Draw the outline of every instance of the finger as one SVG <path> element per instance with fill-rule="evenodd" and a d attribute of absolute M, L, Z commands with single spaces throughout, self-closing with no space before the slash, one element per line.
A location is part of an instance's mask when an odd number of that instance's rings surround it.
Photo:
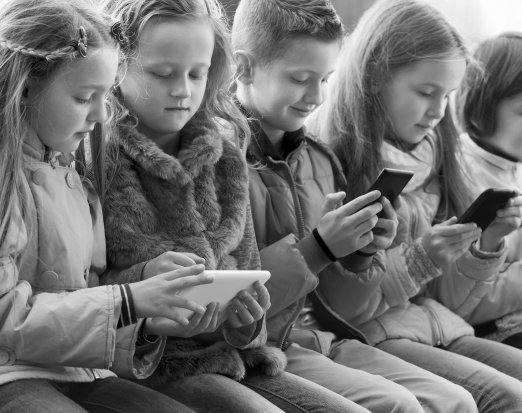
<path fill-rule="evenodd" d="M 184 308 L 193 312 L 203 314 L 206 312 L 206 308 L 193 301 L 181 296 L 174 294 L 172 294 L 169 301 L 169 306 L 174 311 L 178 308 Z"/>
<path fill-rule="evenodd" d="M 454 224 L 447 226 L 442 225 L 442 223 L 435 225 L 433 228 L 436 235 L 443 237 L 451 237 L 459 235 L 457 234 L 470 233 L 476 231 L 479 229 L 475 223 L 458 224 Z"/>
<path fill-rule="evenodd" d="M 355 213 L 363 208 L 369 204 L 376 202 L 380 197 L 381 195 L 379 191 L 372 191 L 364 195 L 358 197 L 342 206 L 338 208 L 339 212 L 345 215 L 351 215 Z"/>
<path fill-rule="evenodd" d="M 203 264 L 205 263 L 205 259 L 193 253 L 187 252 L 180 252 L 176 253 L 178 254 L 193 261 L 195 265 L 196 264 Z"/>
<path fill-rule="evenodd" d="M 385 197 L 380 197 L 380 201 L 382 205 L 382 216 L 390 220 L 397 220 L 397 214 L 394 208 L 389 200 Z"/>
<path fill-rule="evenodd" d="M 254 322 L 262 318 L 264 314 L 264 310 L 263 309 L 252 295 L 248 291 L 244 290 L 239 293 L 239 297 L 242 303 L 246 308 L 252 317 Z"/>
<path fill-rule="evenodd" d="M 234 328 L 238 328 L 242 326 L 240 319 L 239 320 L 238 310 L 236 310 L 232 304 L 233 303 L 230 303 L 226 311 L 227 316 L 226 317 L 227 322 Z"/>
<path fill-rule="evenodd" d="M 324 203 L 322 207 L 323 213 L 326 213 L 333 210 L 337 209 L 344 198 L 345 198 L 346 194 L 344 191 L 340 191 L 342 192 L 330 193 L 326 195 Z"/>
<path fill-rule="evenodd" d="M 458 220 L 457 217 L 453 216 L 451 217 L 445 221 L 442 222 L 436 225 L 437 226 L 447 226 L 455 224 L 457 221 Z"/>
<path fill-rule="evenodd" d="M 221 312 L 220 305 L 219 303 L 215 303 L 215 308 L 210 321 L 207 329 L 210 331 L 215 331 L 219 325 L 220 324 L 220 320 Z"/>
<path fill-rule="evenodd" d="M 363 221 L 356 226 L 353 234 L 355 237 L 358 233 L 358 235 L 362 235 L 372 231 L 375 227 L 379 219 L 376 215 L 374 215 L 370 217 L 370 218 Z"/>
<path fill-rule="evenodd" d="M 231 303 L 231 307 L 233 311 L 237 317 L 240 322 L 240 326 L 250 325 L 255 321 L 253 317 L 245 306 L 239 298 L 235 298 Z"/>
<path fill-rule="evenodd" d="M 213 282 L 214 278 L 212 274 L 204 272 L 204 266 L 200 264 L 194 265 L 196 266 L 185 267 L 167 272 L 159 275 L 155 278 L 162 278 L 166 281 L 171 282 L 178 281 L 182 283 L 193 283 L 197 281 L 197 284 L 193 285 L 209 283 Z"/>
<path fill-rule="evenodd" d="M 267 288 L 262 284 L 258 281 L 257 280 L 254 284 L 254 288 L 256 293 L 257 293 L 257 301 L 262 308 L 263 308 L 265 312 L 269 309 L 271 304 L 270 301 L 270 295 Z"/>
<path fill-rule="evenodd" d="M 507 217 L 511 216 L 516 217 L 520 217 L 522 212 L 520 206 L 511 206 L 504 208 L 497 211 L 497 217 Z"/>

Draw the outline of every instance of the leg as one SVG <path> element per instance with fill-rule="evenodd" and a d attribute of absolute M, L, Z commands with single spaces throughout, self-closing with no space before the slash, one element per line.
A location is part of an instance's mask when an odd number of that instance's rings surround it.
<path fill-rule="evenodd" d="M 503 373 L 522 381 L 522 350 L 498 342 L 471 336 L 464 336 L 450 344 L 446 349 L 450 351 L 465 356 L 483 363 L 494 368 Z"/>
<path fill-rule="evenodd" d="M 335 392 L 375 413 L 389 413 L 398 412 L 405 413 L 414 412 L 418 413 L 423 412 L 421 405 L 411 393 L 403 387 L 379 376 L 344 366 L 333 361 L 320 353 L 292 344 L 286 351 L 288 362 L 287 371 L 321 385 Z M 389 396 L 393 393 L 393 398 Z"/>
<path fill-rule="evenodd" d="M 522 412 L 522 386 L 521 382 L 482 363 L 452 352 L 403 339 L 399 340 L 389 340 L 379 344 L 379 348 L 441 376 L 463 387 L 472 394 L 481 413 L 497 413 Z"/>
<path fill-rule="evenodd" d="M 366 409 L 347 399 L 319 385 L 287 372 L 284 372 L 274 377 L 263 375 L 253 370 L 248 372 L 247 376 L 242 383 L 249 387 L 288 413 L 370 413 Z"/>
<path fill-rule="evenodd" d="M 119 413 L 123 412 L 132 413 L 194 413 L 192 410 L 173 399 L 166 396 L 156 391 L 127 380 L 115 377 L 105 378 L 89 383 L 75 383 L 63 385 L 64 394 L 79 404 L 86 410 L 91 413 Z"/>
<path fill-rule="evenodd" d="M 44 413 L 86 413 L 88 412 L 64 395 L 49 382 L 45 380 L 29 379 L 8 383 L 0 386 L 0 413 L 31 413 L 35 412 Z"/>
<path fill-rule="evenodd" d="M 341 340 L 334 345 L 329 356 L 335 362 L 373 374 L 380 375 L 408 389 L 418 400 L 426 413 L 477 413 L 477 407 L 471 394 L 462 387 L 432 373 L 376 348 L 364 344 L 355 340 Z"/>
<path fill-rule="evenodd" d="M 522 333 L 517 333 L 505 339 L 502 343 L 505 344 L 509 345 L 518 349 L 522 349 Z"/>
<path fill-rule="evenodd" d="M 157 390 L 187 405 L 197 412 L 234 413 L 282 413 L 282 411 L 267 400 L 247 387 L 227 377 L 216 374 L 203 374 L 168 382 Z"/>

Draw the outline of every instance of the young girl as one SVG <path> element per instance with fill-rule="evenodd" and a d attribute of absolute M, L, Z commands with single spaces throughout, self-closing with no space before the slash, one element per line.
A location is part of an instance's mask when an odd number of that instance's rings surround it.
<path fill-rule="evenodd" d="M 124 377 L 134 379 L 148 377 L 157 365 L 164 345 L 160 342 L 146 346 L 137 345 L 144 317 L 162 316 L 181 321 L 178 306 L 200 311 L 197 305 L 177 298 L 176 293 L 182 287 L 210 281 L 201 275 L 202 265 L 175 271 L 132 285 L 89 288 L 105 265 L 104 237 L 100 205 L 91 184 L 71 166 L 73 153 L 98 122 L 105 122 L 105 97 L 114 83 L 118 68 L 119 47 L 110 30 L 110 22 L 86 0 L 15 0 L 2 3 L 0 10 L 0 303 L 0 411 L 79 412 L 121 411 L 126 412 L 186 412 L 193 411 L 157 392 L 117 377 L 110 369 Z"/>
<path fill-rule="evenodd" d="M 416 174 L 404 191 L 399 210 L 399 225 L 394 245 L 376 256 L 369 272 L 342 278 L 327 273 L 321 280 L 321 292 L 338 315 L 359 327 L 371 344 L 460 384 L 472 393 L 480 411 L 518 411 L 522 410 L 521 384 L 522 352 L 507 346 L 474 337 L 472 328 L 466 322 L 430 297 L 437 288 L 449 294 L 455 277 L 485 278 L 498 271 L 505 255 L 505 248 L 489 250 L 494 240 L 478 231 L 475 224 L 456 224 L 453 215 L 460 215 L 471 200 L 457 162 L 457 135 L 448 105 L 449 96 L 458 86 L 466 68 L 467 52 L 461 38 L 436 10 L 424 4 L 409 0 L 377 2 L 363 17 L 343 48 L 337 74 L 331 82 L 327 102 L 310 126 L 322 136 L 330 138 L 334 150 L 340 157 L 348 183 L 346 188 L 350 199 L 364 192 L 383 166 L 413 170 Z M 438 276 L 439 284 L 432 283 Z"/>
<path fill-rule="evenodd" d="M 463 148 L 463 159 L 470 177 L 470 188 L 474 197 L 487 188 L 494 187 L 522 190 L 522 33 L 510 32 L 487 40 L 480 44 L 474 54 L 474 64 L 469 64 L 459 92 L 459 107 L 460 117 L 467 134 L 461 136 Z M 499 243 L 505 235 L 509 255 L 499 273 L 493 273 L 484 278 L 463 278 L 456 281 L 459 291 L 463 292 L 462 297 L 440 294 L 441 301 L 475 326 L 475 333 L 522 348 L 521 334 L 522 330 L 522 284 L 520 277 L 522 266 L 522 232 L 520 228 L 520 216 L 507 209 L 499 211 L 496 225 L 492 225 L 487 231 L 497 231 Z M 514 203 L 511 208 L 521 208 Z M 472 294 L 465 293 L 472 290 Z"/>
<path fill-rule="evenodd" d="M 259 269 L 259 257 L 253 232 L 248 199 L 248 179 L 246 162 L 239 146 L 239 137 L 248 138 L 248 127 L 227 91 L 232 61 L 220 6 L 213 0 L 112 0 L 106 5 L 115 18 L 122 21 L 128 42 L 129 66 L 118 92 L 119 100 L 127 112 L 117 127 L 118 141 L 109 151 L 108 189 L 104 206 L 108 254 L 111 267 L 123 271 L 115 275 L 110 271 L 103 281 L 133 282 L 154 277 L 158 272 L 177 267 L 172 261 L 173 251 L 184 251 L 203 258 L 207 269 Z M 198 410 L 211 409 L 228 412 L 279 411 L 275 406 L 233 379 L 243 382 L 287 411 L 366 411 L 341 397 L 305 380 L 283 372 L 271 378 L 286 365 L 285 357 L 277 348 L 262 346 L 266 339 L 264 315 L 269 305 L 269 297 L 265 286 L 257 285 L 255 295 L 242 290 L 225 311 L 210 303 L 205 314 L 192 317 L 188 326 L 159 320 L 164 333 L 170 336 L 163 359 L 151 385 Z M 250 366 L 260 366 L 256 373 Z"/>

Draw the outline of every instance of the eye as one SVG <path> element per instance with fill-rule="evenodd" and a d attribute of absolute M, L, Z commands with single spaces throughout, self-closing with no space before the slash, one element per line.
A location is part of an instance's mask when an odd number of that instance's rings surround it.
<path fill-rule="evenodd" d="M 425 97 L 429 97 L 433 96 L 433 92 L 429 91 L 427 91 L 417 90 L 418 94 Z"/>
<path fill-rule="evenodd" d="M 90 103 L 92 99 L 91 97 L 87 98 L 85 98 L 75 97 L 75 100 L 80 104 L 84 105 Z"/>
<path fill-rule="evenodd" d="M 307 79 L 292 77 L 291 78 L 292 82 L 296 84 L 305 84 L 307 81 Z"/>
<path fill-rule="evenodd" d="M 157 78 L 163 79 L 167 78 L 171 76 L 171 73 L 166 73 L 150 72 L 152 75 L 153 76 Z"/>
<path fill-rule="evenodd" d="M 207 72 L 191 72 L 189 75 L 191 79 L 196 80 L 202 80 L 206 78 L 207 74 Z"/>

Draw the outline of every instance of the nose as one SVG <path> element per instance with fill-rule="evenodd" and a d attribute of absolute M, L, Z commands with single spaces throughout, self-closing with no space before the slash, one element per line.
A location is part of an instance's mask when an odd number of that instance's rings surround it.
<path fill-rule="evenodd" d="M 307 87 L 306 93 L 303 100 L 306 104 L 318 106 L 322 104 L 324 100 L 324 87 L 322 82 L 314 82 Z"/>
<path fill-rule="evenodd" d="M 171 84 L 170 91 L 170 95 L 182 99 L 187 98 L 191 96 L 189 85 L 189 80 L 187 76 L 180 76 L 173 79 Z"/>
<path fill-rule="evenodd" d="M 443 118 L 444 116 L 448 100 L 446 97 L 442 97 L 442 98 L 434 100 L 428 109 L 427 114 L 427 115 L 430 119 L 439 120 Z"/>
<path fill-rule="evenodd" d="M 102 100 L 96 100 L 91 107 L 91 110 L 88 115 L 87 120 L 93 124 L 97 122 L 103 123 L 107 118 L 107 113 L 105 99 L 100 99 Z"/>

